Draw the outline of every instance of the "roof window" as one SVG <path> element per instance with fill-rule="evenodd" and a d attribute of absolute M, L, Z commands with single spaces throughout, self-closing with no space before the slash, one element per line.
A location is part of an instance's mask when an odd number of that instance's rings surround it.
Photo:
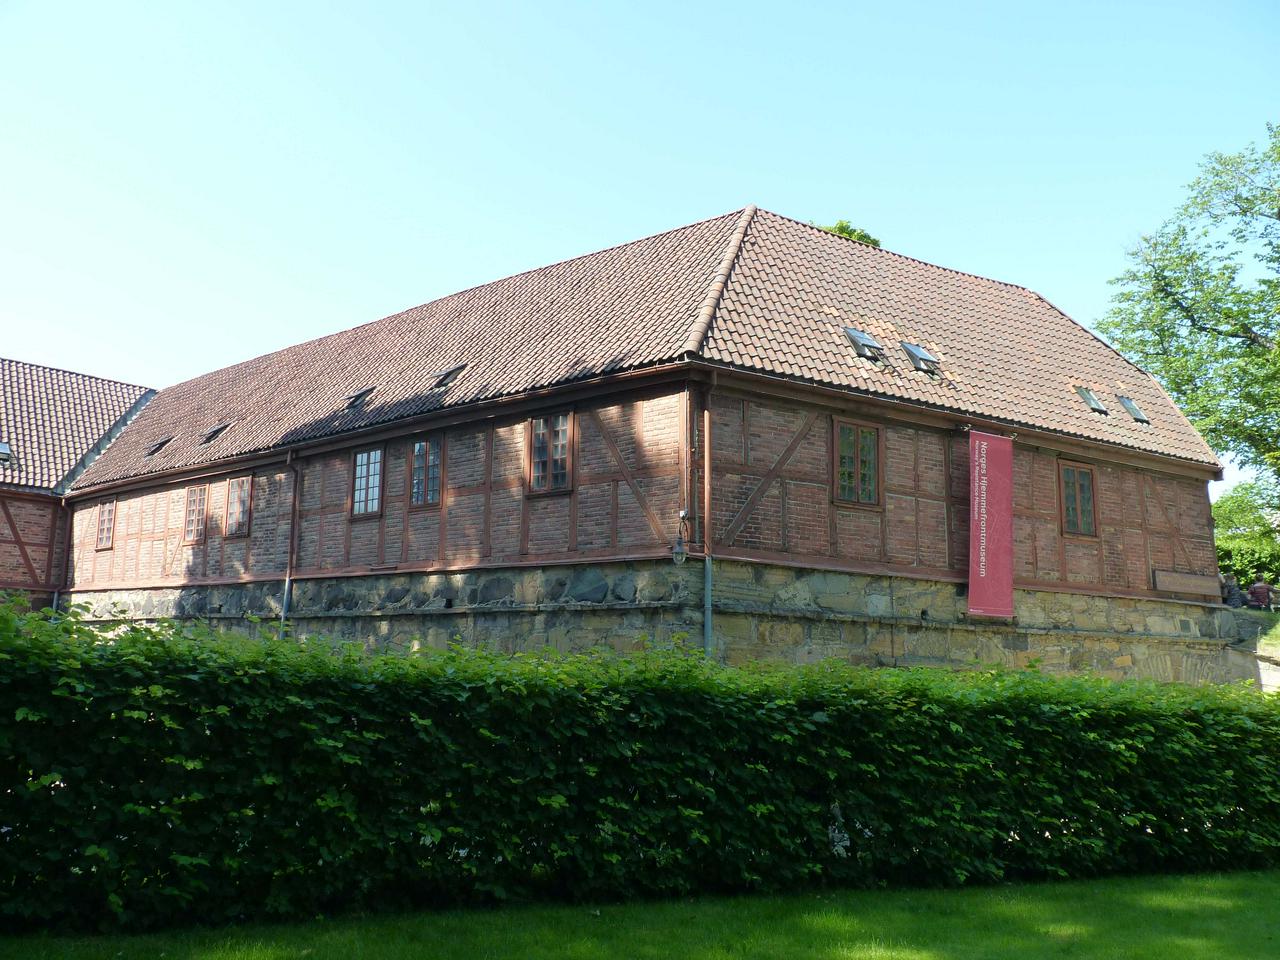
<path fill-rule="evenodd" d="M 357 409 L 361 408 L 372 393 L 377 389 L 376 386 L 370 386 L 350 395 L 346 397 L 346 409 Z"/>
<path fill-rule="evenodd" d="M 1076 386 L 1075 389 L 1078 394 L 1094 412 L 1104 415 L 1108 415 L 1109 411 L 1092 389 L 1082 386 Z"/>
<path fill-rule="evenodd" d="M 940 375 L 940 361 L 922 346 L 902 341 L 901 345 L 911 361 L 914 368 L 933 376 Z"/>
<path fill-rule="evenodd" d="M 218 425 L 207 431 L 203 436 L 202 445 L 207 445 L 215 440 L 230 427 L 231 423 L 227 422 Z"/>
<path fill-rule="evenodd" d="M 173 438 L 172 434 L 155 442 L 149 447 L 145 453 L 144 457 L 151 457 L 157 454 L 169 444 Z"/>
<path fill-rule="evenodd" d="M 877 362 L 883 362 L 885 358 L 884 347 L 869 333 L 850 327 L 845 327 L 844 332 L 855 349 L 858 356 Z"/>
<path fill-rule="evenodd" d="M 7 464 L 13 462 L 13 454 L 11 445 L 5 441 L 0 441 L 0 463 Z"/>
<path fill-rule="evenodd" d="M 1130 415 L 1135 421 L 1140 423 L 1149 424 L 1150 420 L 1135 400 L 1129 397 L 1117 395 L 1117 399 L 1121 405 Z"/>
<path fill-rule="evenodd" d="M 449 386 L 465 368 L 467 364 L 460 364 L 437 373 L 433 389 L 437 389 Z"/>

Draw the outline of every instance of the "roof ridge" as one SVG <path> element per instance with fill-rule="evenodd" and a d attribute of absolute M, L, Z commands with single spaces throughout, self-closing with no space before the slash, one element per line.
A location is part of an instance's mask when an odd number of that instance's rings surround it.
<path fill-rule="evenodd" d="M 49 365 L 6 357 L 0 357 L 0 363 L 7 363 L 16 364 L 27 367 L 33 367 L 51 371 L 123 386 L 132 387 L 145 391 L 155 389 L 144 385 L 120 380 Z"/>
<path fill-rule="evenodd" d="M 700 354 L 733 267 L 739 255 L 748 228 L 758 210 L 757 205 L 749 204 L 743 210 L 736 228 L 730 239 L 723 258 L 713 278 L 706 297 L 700 307 L 681 352 L 684 356 Z"/>
<path fill-rule="evenodd" d="M 816 232 L 858 245 L 881 254 L 959 276 L 966 277 L 1025 292 L 1038 296 L 1036 291 L 1022 285 L 934 263 L 857 240 L 840 234 L 836 234 L 812 223 L 808 223 L 773 211 L 765 210 L 763 212 Z"/>
<path fill-rule="evenodd" d="M 680 226 L 656 232 L 637 238 L 520 271 L 454 291 L 359 324 L 326 333 L 245 358 L 172 384 L 160 389 L 171 390 L 240 366 L 333 338 L 350 334 L 426 307 L 445 302 L 482 289 L 640 243 L 687 230 L 727 217 L 735 211 L 728 211 Z"/>

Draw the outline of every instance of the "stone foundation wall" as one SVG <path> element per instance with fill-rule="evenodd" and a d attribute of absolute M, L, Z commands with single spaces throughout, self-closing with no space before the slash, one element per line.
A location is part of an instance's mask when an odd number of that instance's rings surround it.
<path fill-rule="evenodd" d="M 1021 668 L 1034 663 L 1048 672 L 1088 672 L 1116 678 L 1143 677 L 1198 683 L 1260 678 L 1257 659 L 1239 643 L 1236 620 L 1226 608 L 1168 601 L 1109 598 L 1041 591 L 1016 591 L 1014 622 L 967 621 L 962 587 L 952 583 L 813 570 L 733 561 L 714 562 L 714 656 L 729 664 L 758 659 L 803 663 L 830 658 L 877 666 L 930 665 L 965 668 L 989 663 Z M 668 645 L 684 634 L 693 646 L 701 646 L 703 563 L 693 560 L 683 566 L 661 561 L 475 570 L 457 573 L 385 575 L 296 581 L 289 616 L 296 634 L 364 643 L 368 647 L 408 650 L 440 648 L 455 640 L 506 652 L 552 647 L 570 652 L 602 645 L 625 652 L 648 645 Z M 282 581 L 209 587 L 75 593 L 95 620 L 189 618 L 227 626 L 243 625 L 250 616 L 272 621 L 281 617 Z"/>

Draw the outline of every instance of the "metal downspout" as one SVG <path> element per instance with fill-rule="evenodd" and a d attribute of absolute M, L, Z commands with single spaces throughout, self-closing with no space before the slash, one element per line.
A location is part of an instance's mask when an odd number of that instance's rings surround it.
<path fill-rule="evenodd" d="M 298 497 L 301 475 L 294 459 L 294 451 L 290 450 L 286 459 L 286 467 L 290 470 L 293 480 L 292 485 L 289 541 L 287 554 L 286 573 L 281 604 L 281 613 L 278 637 L 283 638 L 290 611 L 298 529 Z"/>
<path fill-rule="evenodd" d="M 717 376 L 713 370 L 710 384 L 706 390 L 703 414 L 703 498 L 702 533 L 704 556 L 703 599 L 703 643 L 704 655 L 711 659 L 714 653 L 713 608 L 712 508 L 711 399 Z"/>

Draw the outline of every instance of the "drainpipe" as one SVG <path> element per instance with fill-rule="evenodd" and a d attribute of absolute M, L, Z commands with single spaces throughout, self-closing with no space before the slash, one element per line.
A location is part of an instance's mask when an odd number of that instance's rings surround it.
<path fill-rule="evenodd" d="M 292 475 L 290 527 L 285 579 L 281 604 L 281 613 L 278 637 L 283 638 L 290 610 L 298 530 L 298 496 L 301 479 L 300 471 L 294 461 L 294 451 L 290 450 L 287 455 L 286 466 Z"/>
<path fill-rule="evenodd" d="M 706 391 L 703 413 L 703 451 L 704 455 L 702 535 L 704 552 L 703 612 L 703 646 L 705 656 L 711 657 L 714 649 L 713 632 L 713 606 L 712 601 L 713 583 L 712 536 L 712 483 L 711 400 L 717 373 L 712 371 L 711 382 Z"/>
<path fill-rule="evenodd" d="M 72 512 L 67 503 L 67 498 L 64 494 L 60 499 L 60 504 L 63 516 L 64 537 L 63 541 L 64 549 L 58 586 L 54 591 L 51 606 L 55 612 L 59 611 L 60 594 L 63 592 L 61 588 L 70 586 L 70 575 L 73 547 L 72 539 L 73 535 Z M 53 549 L 52 543 L 49 549 Z"/>

